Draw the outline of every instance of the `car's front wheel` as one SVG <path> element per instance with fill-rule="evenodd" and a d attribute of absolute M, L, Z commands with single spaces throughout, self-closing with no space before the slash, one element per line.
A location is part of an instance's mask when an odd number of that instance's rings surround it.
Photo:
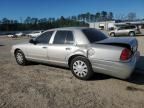
<path fill-rule="evenodd" d="M 21 50 L 17 50 L 15 53 L 16 62 L 20 65 L 24 65 L 23 66 L 27 64 L 27 61 L 24 54 Z"/>
<path fill-rule="evenodd" d="M 115 35 L 116 34 L 112 32 L 111 34 L 110 32 L 110 36 L 114 37 Z"/>
<path fill-rule="evenodd" d="M 76 78 L 83 80 L 89 80 L 93 75 L 93 71 L 91 65 L 91 64 L 88 59 L 84 57 L 78 56 L 79 57 L 75 57 L 72 61 L 70 67 L 73 74 Z"/>

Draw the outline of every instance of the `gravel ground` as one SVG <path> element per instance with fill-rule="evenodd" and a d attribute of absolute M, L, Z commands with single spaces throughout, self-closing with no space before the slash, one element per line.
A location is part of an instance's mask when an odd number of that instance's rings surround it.
<path fill-rule="evenodd" d="M 137 38 L 139 42 L 139 50 L 141 53 L 141 57 L 138 63 L 137 68 L 134 73 L 129 80 L 122 80 L 108 76 L 99 74 L 95 74 L 95 77 L 90 81 L 81 81 L 77 79 L 71 74 L 70 70 L 51 66 L 38 64 L 34 64 L 27 66 L 22 67 L 22 66 L 17 65 L 14 59 L 10 53 L 11 45 L 29 40 L 27 39 L 16 39 L 0 38 L 0 96 L 0 108 L 144 108 L 144 74 L 142 73 L 144 69 L 144 62 L 143 64 L 144 56 L 144 37 L 140 36 Z M 141 70 L 141 73 L 138 71 Z"/>

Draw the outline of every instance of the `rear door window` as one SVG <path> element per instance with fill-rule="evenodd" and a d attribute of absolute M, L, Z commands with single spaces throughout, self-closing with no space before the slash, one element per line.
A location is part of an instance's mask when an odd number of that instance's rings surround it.
<path fill-rule="evenodd" d="M 137 27 L 133 26 L 130 26 L 131 29 L 135 29 Z"/>
<path fill-rule="evenodd" d="M 66 42 L 64 43 L 69 44 L 73 44 L 74 42 L 74 37 L 72 31 L 68 31 L 67 33 Z"/>
<path fill-rule="evenodd" d="M 73 39 L 74 41 L 73 36 L 73 35 L 72 31 L 57 31 L 55 36 L 53 44 L 73 44 Z"/>

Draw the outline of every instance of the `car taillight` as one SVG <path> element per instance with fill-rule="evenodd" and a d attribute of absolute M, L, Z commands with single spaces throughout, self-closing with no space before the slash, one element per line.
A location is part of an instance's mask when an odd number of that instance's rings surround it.
<path fill-rule="evenodd" d="M 126 48 L 124 49 L 123 50 L 120 57 L 121 60 L 128 60 L 130 57 L 132 53 L 131 50 L 130 50 Z"/>

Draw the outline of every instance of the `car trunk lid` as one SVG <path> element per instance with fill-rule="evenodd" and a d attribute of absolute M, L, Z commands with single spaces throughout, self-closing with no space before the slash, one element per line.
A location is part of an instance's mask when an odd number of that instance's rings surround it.
<path fill-rule="evenodd" d="M 116 46 L 125 47 L 131 50 L 133 54 L 134 53 L 137 51 L 138 46 L 138 42 L 136 38 L 130 37 L 111 37 L 109 38 L 108 38 L 98 42 L 95 43 L 98 44 L 102 44 Z"/>

